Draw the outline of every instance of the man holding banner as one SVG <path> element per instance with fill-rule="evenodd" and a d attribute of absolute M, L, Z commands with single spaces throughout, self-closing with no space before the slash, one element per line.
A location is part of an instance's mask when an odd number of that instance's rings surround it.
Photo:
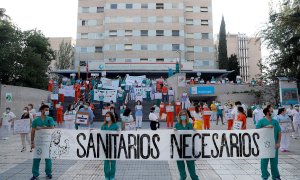
<path fill-rule="evenodd" d="M 263 112 L 265 114 L 265 118 L 259 120 L 256 126 L 257 129 L 264 128 L 272 128 L 274 129 L 275 149 L 275 157 L 273 158 L 262 158 L 261 161 L 261 171 L 262 175 L 261 177 L 265 180 L 266 180 L 269 178 L 270 174 L 268 171 L 268 164 L 270 160 L 271 169 L 272 179 L 276 180 L 280 180 L 280 176 L 278 168 L 278 149 L 280 148 L 281 136 L 281 129 L 279 125 L 278 121 L 275 120 L 271 118 L 273 111 L 271 107 L 268 107 L 264 109 Z M 269 144 L 264 144 L 267 145 Z"/>

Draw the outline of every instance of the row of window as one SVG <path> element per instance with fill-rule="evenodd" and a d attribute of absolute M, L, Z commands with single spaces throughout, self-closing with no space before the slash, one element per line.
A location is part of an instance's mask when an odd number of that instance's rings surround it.
<path fill-rule="evenodd" d="M 123 23 L 184 23 L 187 25 L 195 25 L 208 26 L 209 24 L 209 20 L 205 19 L 185 19 L 185 23 L 183 17 L 176 17 L 166 16 L 164 17 L 160 16 L 140 17 L 136 16 L 138 17 L 106 17 L 104 21 L 102 20 L 91 20 L 93 19 L 87 20 L 81 20 L 81 26 L 99 26 L 104 24 Z"/>
<path fill-rule="evenodd" d="M 112 58 L 108 58 L 107 61 L 110 62 L 129 62 L 127 63 L 134 62 L 174 62 L 174 59 L 162 58 L 148 58 L 130 59 L 122 59 Z M 201 60 L 187 59 L 188 62 L 194 61 L 195 65 L 196 66 L 200 66 L 198 67 L 205 66 L 213 66 L 214 64 L 214 62 L 209 60 Z M 80 66 L 86 66 L 86 61 L 80 61 Z"/>
<path fill-rule="evenodd" d="M 141 36 L 145 37 L 149 36 L 153 37 L 154 36 L 172 36 L 174 37 L 183 36 L 183 31 L 177 30 L 139 30 L 141 31 L 135 30 L 126 30 L 121 32 L 121 30 L 109 30 L 108 35 L 110 37 L 120 37 L 124 36 L 126 37 L 137 36 L 137 37 Z M 185 36 L 185 38 L 190 39 L 210 39 L 209 34 L 210 33 L 186 33 Z M 81 33 L 79 39 L 102 39 L 103 35 L 102 33 Z"/>
<path fill-rule="evenodd" d="M 120 44 L 116 45 L 107 45 L 107 48 L 105 48 L 109 51 L 116 51 L 116 50 L 120 51 L 124 50 L 126 51 L 139 50 L 152 50 L 171 51 L 169 50 L 175 51 L 180 50 L 180 44 L 135 44 Z M 212 52 L 214 51 L 212 47 L 200 46 L 187 46 L 186 48 L 186 52 Z M 82 47 L 80 48 L 80 52 L 83 53 L 92 52 L 93 49 L 95 53 L 102 53 L 103 51 L 103 47 L 101 46 L 96 46 L 95 48 L 89 48 L 89 50 L 88 51 L 88 47 Z"/>
<path fill-rule="evenodd" d="M 167 3 L 154 3 L 150 4 L 146 3 L 128 3 L 124 4 L 120 3 L 121 4 L 111 4 L 106 8 L 113 9 L 180 9 L 184 6 L 182 5 L 184 4 L 172 3 L 172 5 Z M 92 13 L 94 12 L 99 13 L 103 13 L 105 8 L 103 7 L 81 7 L 81 12 L 84 13 Z M 204 13 L 209 11 L 207 6 L 195 7 L 197 6 L 186 6 L 185 9 L 186 12 L 202 12 Z"/>

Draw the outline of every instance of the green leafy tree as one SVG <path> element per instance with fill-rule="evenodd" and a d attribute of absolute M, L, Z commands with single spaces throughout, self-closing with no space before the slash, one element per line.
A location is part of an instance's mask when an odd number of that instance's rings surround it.
<path fill-rule="evenodd" d="M 228 59 L 228 65 L 229 63 L 228 70 L 229 71 L 234 71 L 232 72 L 227 76 L 230 81 L 236 81 L 236 76 L 240 75 L 240 68 L 237 56 L 236 54 L 232 54 Z"/>
<path fill-rule="evenodd" d="M 66 42 L 62 41 L 59 47 L 59 49 L 60 50 L 56 51 L 56 58 L 55 67 L 58 69 L 70 69 L 73 61 L 74 55 L 73 47 L 70 42 Z"/>
<path fill-rule="evenodd" d="M 227 47 L 226 32 L 225 21 L 223 16 L 222 18 L 221 24 L 220 26 L 219 37 L 218 54 L 219 69 L 228 69 L 228 64 Z"/>
<path fill-rule="evenodd" d="M 0 20 L 10 20 L 11 18 L 7 15 L 6 15 L 5 11 L 6 13 L 6 9 L 4 8 L 0 8 Z"/>
<path fill-rule="evenodd" d="M 270 11 L 269 20 L 261 30 L 259 34 L 262 38 L 268 49 L 270 53 L 263 67 L 263 77 L 265 82 L 270 83 L 275 83 L 276 77 L 283 76 L 295 78 L 300 80 L 300 11 L 299 2 L 295 1 L 293 2 L 286 1 L 284 5 L 279 5 L 279 10 L 274 10 L 271 6 Z"/>
<path fill-rule="evenodd" d="M 34 30 L 27 31 L 23 32 L 10 22 L 6 20 L 0 20 L 0 81 L 5 84 L 17 85 L 21 86 L 25 86 L 43 89 L 47 87 L 48 68 L 50 61 L 54 59 L 54 53 L 50 46 L 48 40 L 40 31 Z"/>

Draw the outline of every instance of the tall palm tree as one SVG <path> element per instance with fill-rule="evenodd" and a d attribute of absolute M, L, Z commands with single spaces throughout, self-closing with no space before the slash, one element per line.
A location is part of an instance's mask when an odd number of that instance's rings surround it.
<path fill-rule="evenodd" d="M 0 8 L 0 20 L 10 20 L 11 18 L 7 15 L 5 14 L 6 10 L 5 8 Z"/>

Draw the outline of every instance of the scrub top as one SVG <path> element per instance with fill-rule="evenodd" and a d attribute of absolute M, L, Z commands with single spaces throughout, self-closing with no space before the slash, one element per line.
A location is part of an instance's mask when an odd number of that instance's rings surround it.
<path fill-rule="evenodd" d="M 37 118 L 33 120 L 32 124 L 32 128 L 43 127 L 51 127 L 55 125 L 54 121 L 52 117 L 46 116 L 46 117 L 43 121 L 41 117 L 37 117 Z"/>
<path fill-rule="evenodd" d="M 193 130 L 193 126 L 192 123 L 188 122 L 184 127 L 181 123 L 176 123 L 174 127 L 175 129 L 180 130 Z"/>
<path fill-rule="evenodd" d="M 257 129 L 262 128 L 269 125 L 272 125 L 274 129 L 274 135 L 275 143 L 278 143 L 278 133 L 281 132 L 281 129 L 279 125 L 278 121 L 277 121 L 273 119 L 270 121 L 265 118 L 262 119 L 257 122 L 256 127 Z"/>
<path fill-rule="evenodd" d="M 117 123 L 113 123 L 109 126 L 108 127 L 108 123 L 106 123 L 102 125 L 101 130 L 115 130 L 115 131 L 119 129 L 119 125 L 118 127 Z"/>

